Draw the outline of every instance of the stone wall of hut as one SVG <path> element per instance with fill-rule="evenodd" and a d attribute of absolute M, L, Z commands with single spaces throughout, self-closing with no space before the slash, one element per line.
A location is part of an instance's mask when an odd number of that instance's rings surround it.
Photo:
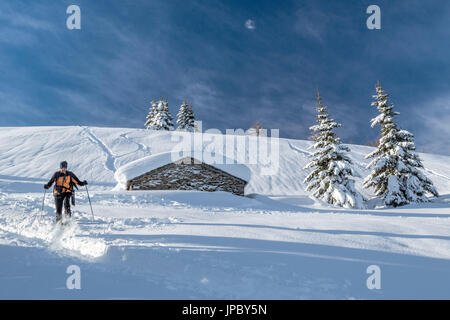
<path fill-rule="evenodd" d="M 202 163 L 195 162 L 187 163 L 181 161 L 177 163 L 172 163 L 153 170 L 140 176 L 128 181 L 127 190 L 192 190 L 207 191 L 211 192 L 216 191 L 224 191 L 243 196 L 246 181 L 225 172 L 212 166 Z"/>

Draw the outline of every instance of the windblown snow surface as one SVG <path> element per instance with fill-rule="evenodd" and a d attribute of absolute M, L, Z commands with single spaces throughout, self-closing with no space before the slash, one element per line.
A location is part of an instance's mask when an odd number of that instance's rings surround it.
<path fill-rule="evenodd" d="M 371 199 L 366 210 L 352 210 L 333 207 L 310 198 L 302 181 L 308 172 L 302 169 L 308 161 L 308 141 L 280 139 L 278 173 L 264 176 L 258 165 L 249 165 L 251 176 L 244 198 L 223 192 L 167 191 L 124 191 L 119 188 L 114 174 L 122 167 L 142 158 L 173 150 L 179 142 L 173 137 L 193 134 L 114 128 L 72 127 L 15 127 L 0 129 L 0 298 L 63 299 L 93 298 L 200 299 L 335 299 L 450 298 L 450 157 L 427 154 L 421 154 L 426 169 L 425 174 L 432 179 L 442 196 L 429 203 L 395 208 L 377 208 L 377 201 Z M 54 203 L 51 195 L 47 194 L 42 212 L 43 186 L 57 169 L 61 160 L 68 160 L 70 170 L 83 180 L 88 180 L 94 215 L 93 220 L 84 187 L 78 190 L 73 222 L 62 229 L 54 226 Z M 365 155 L 371 151 L 370 147 L 350 145 L 356 171 L 361 175 L 356 184 L 361 191 L 361 179 L 367 175 Z M 81 290 L 67 290 L 67 267 L 77 264 L 81 271 Z M 369 290 L 366 284 L 368 277 L 367 268 L 372 265 L 380 266 L 381 274 L 381 290 Z M 216 144 L 221 135 L 208 136 L 202 148 Z M 371 198 L 370 189 L 364 196 Z"/>

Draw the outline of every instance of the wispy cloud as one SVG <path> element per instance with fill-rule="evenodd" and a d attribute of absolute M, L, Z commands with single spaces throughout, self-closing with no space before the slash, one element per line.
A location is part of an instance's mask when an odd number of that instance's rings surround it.
<path fill-rule="evenodd" d="M 298 10 L 296 13 L 296 21 L 294 25 L 294 28 L 297 33 L 298 34 L 304 37 L 314 39 L 320 42 L 323 42 L 323 35 L 326 29 L 326 24 L 325 15 L 318 11 Z"/>
<path fill-rule="evenodd" d="M 0 20 L 7 21 L 10 25 L 18 27 L 34 29 L 35 30 L 40 30 L 49 31 L 53 29 L 54 27 L 49 21 L 36 18 L 32 16 L 20 13 L 4 14 L 0 14 Z"/>
<path fill-rule="evenodd" d="M 43 9 L 42 5 L 18 6 L 13 6 L 11 3 L 3 2 L 0 5 L 0 24 L 2 27 L 0 33 L 0 41 L 13 45 L 30 45 L 35 43 L 38 39 L 36 31 L 40 32 L 55 33 L 55 26 L 45 14 L 49 12 L 45 6 Z"/>
<path fill-rule="evenodd" d="M 414 109 L 413 116 L 415 119 L 410 124 L 408 130 L 415 134 L 418 150 L 421 151 L 450 155 L 450 125 L 450 94 L 444 96 L 432 99 L 431 101 L 423 101 L 419 104 L 427 107 L 425 108 Z"/>
<path fill-rule="evenodd" d="M 36 36 L 26 31 L 21 30 L 9 27 L 5 27 L 0 29 L 0 42 L 11 45 L 16 46 L 27 45 L 31 45 L 35 44 L 38 40 Z"/>
<path fill-rule="evenodd" d="M 20 125 L 41 124 L 48 118 L 48 113 L 44 111 L 38 109 L 33 106 L 33 102 L 26 96 L 24 96 L 19 92 L 10 89 L 6 90 L 0 90 L 0 112 L 1 110 L 3 115 L 7 113 L 14 116 L 16 120 L 13 125 Z M 11 123 L 5 117 L 0 117 L 0 125 L 5 126 L 11 126 Z"/>

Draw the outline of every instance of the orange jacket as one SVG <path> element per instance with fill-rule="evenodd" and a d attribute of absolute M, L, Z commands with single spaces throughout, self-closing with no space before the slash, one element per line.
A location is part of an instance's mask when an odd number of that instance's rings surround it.
<path fill-rule="evenodd" d="M 73 186 L 76 185 L 82 186 L 85 184 L 79 180 L 72 172 L 68 171 L 67 170 L 65 174 L 59 171 L 55 172 L 55 173 L 47 184 L 48 187 L 51 187 L 54 182 L 55 184 L 54 191 L 53 191 L 55 195 L 63 193 L 69 193 L 73 192 Z"/>

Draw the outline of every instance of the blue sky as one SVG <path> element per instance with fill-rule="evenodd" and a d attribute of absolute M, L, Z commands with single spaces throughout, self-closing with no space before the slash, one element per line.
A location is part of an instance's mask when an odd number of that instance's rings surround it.
<path fill-rule="evenodd" d="M 132 127 L 142 128 L 152 98 L 168 98 L 171 112 L 175 115 L 184 97 L 192 104 L 197 118 L 203 121 L 203 128 L 248 128 L 256 119 L 268 128 L 279 128 L 281 137 L 305 139 L 309 134 L 309 126 L 314 124 L 315 86 L 319 87 L 323 99 L 332 117 L 344 125 L 338 132 L 345 142 L 364 144 L 378 135 L 379 128 L 370 129 L 369 120 L 378 113 L 371 104 L 375 84 L 379 79 L 401 116 L 397 117 L 399 125 L 415 134 L 418 149 L 450 155 L 450 2 L 409 0 L 381 1 L 348 0 L 344 1 L 237 1 L 233 0 L 177 1 L 106 0 L 36 1 L 7 0 L 0 3 L 0 126 L 56 125 L 78 125 Z M 81 7 L 82 30 L 66 29 L 66 9 L 72 3 Z M 366 25 L 366 9 L 372 3 L 381 7 L 381 30 L 367 30 Z"/>

